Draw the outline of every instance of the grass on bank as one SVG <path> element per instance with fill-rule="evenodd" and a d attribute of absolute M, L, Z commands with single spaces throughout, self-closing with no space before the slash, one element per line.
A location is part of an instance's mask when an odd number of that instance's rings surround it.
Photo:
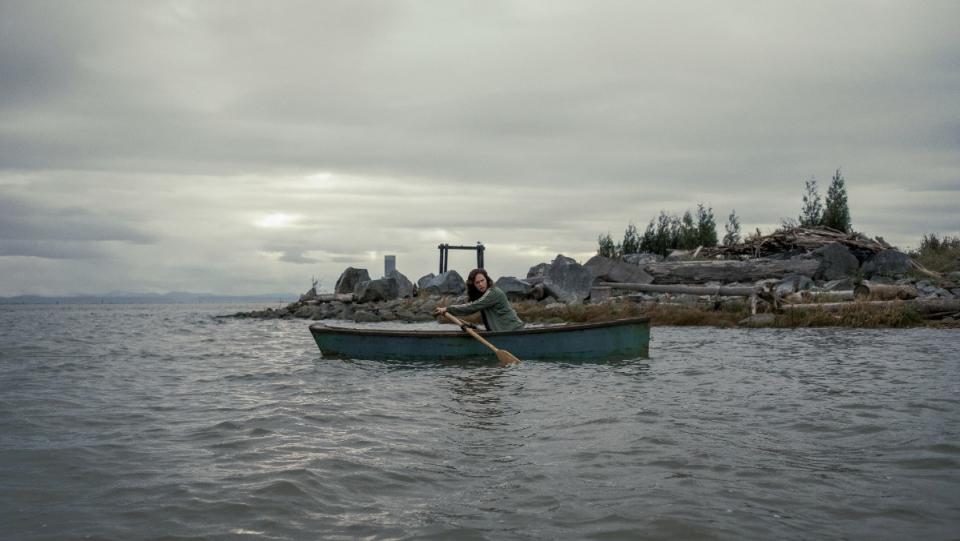
<path fill-rule="evenodd" d="M 814 308 L 799 310 L 790 310 L 777 315 L 772 326 L 779 328 L 818 327 L 879 328 L 902 328 L 926 326 L 928 322 L 921 314 L 909 307 L 900 305 L 878 306 L 857 302 L 851 302 L 849 306 L 845 306 L 837 311 L 826 311 Z"/>
<path fill-rule="evenodd" d="M 631 302 L 573 305 L 542 305 L 535 302 L 523 302 L 513 304 L 522 320 L 532 323 L 579 323 L 600 322 L 629 317 L 650 317 L 652 326 L 709 326 L 727 328 L 739 326 L 740 322 L 751 316 L 748 303 L 737 303 L 725 304 L 718 308 L 700 307 L 661 303 L 635 303 Z M 826 311 L 814 308 L 801 310 L 791 310 L 775 314 L 773 321 L 756 326 L 780 328 L 833 327 L 856 328 L 903 328 L 925 326 L 955 328 L 960 327 L 960 322 L 940 322 L 927 320 L 915 310 L 905 305 L 878 306 L 852 301 L 849 306 L 836 311 Z"/>
<path fill-rule="evenodd" d="M 960 237 L 944 236 L 942 239 L 935 234 L 923 235 L 919 248 L 909 254 L 912 258 L 924 267 L 932 271 L 943 273 L 955 271 L 960 271 Z"/>
<path fill-rule="evenodd" d="M 535 323 L 560 323 L 564 322 L 581 323 L 601 322 L 631 317 L 649 317 L 653 326 L 704 326 L 733 327 L 740 321 L 750 315 L 747 305 L 725 305 L 722 309 L 715 310 L 686 306 L 657 303 L 638 303 L 630 302 L 570 305 L 556 304 L 544 306 L 535 302 L 529 301 L 513 304 L 519 315 L 524 321 Z"/>

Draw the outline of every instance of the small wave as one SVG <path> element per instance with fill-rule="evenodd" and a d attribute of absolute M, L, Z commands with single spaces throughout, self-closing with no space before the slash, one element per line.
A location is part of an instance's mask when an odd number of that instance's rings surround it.
<path fill-rule="evenodd" d="M 302 488 L 298 483 L 288 480 L 278 480 L 272 482 L 265 486 L 255 490 L 254 492 L 259 495 L 277 496 L 310 497 L 307 491 Z"/>
<path fill-rule="evenodd" d="M 895 461 L 895 464 L 905 469 L 914 470 L 955 470 L 958 465 L 957 461 L 949 458 L 935 457 L 927 458 L 914 458 Z"/>
<path fill-rule="evenodd" d="M 928 451 L 939 453 L 955 455 L 960 455 L 960 445 L 951 444 L 947 443 L 940 443 L 942 444 L 937 444 L 927 447 Z"/>

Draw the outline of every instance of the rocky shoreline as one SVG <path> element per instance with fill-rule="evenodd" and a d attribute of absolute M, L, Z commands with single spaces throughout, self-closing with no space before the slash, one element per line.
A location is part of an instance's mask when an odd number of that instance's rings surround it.
<path fill-rule="evenodd" d="M 926 319 L 960 321 L 960 273 L 956 272 L 941 276 L 921 268 L 905 254 L 881 242 L 858 236 L 842 237 L 833 232 L 796 229 L 792 238 L 780 231 L 774 239 L 760 237 L 753 242 L 763 248 L 764 256 L 751 257 L 750 246 L 691 252 L 676 252 L 665 258 L 652 254 L 630 254 L 617 259 L 595 256 L 583 264 L 562 255 L 531 268 L 524 278 L 500 277 L 495 284 L 506 293 L 527 321 L 556 317 L 563 306 L 600 305 L 615 307 L 633 303 L 640 312 L 644 306 L 678 306 L 707 311 L 730 310 L 732 306 L 750 310 L 741 324 L 753 326 L 771 321 L 769 315 L 797 309 L 825 307 L 826 303 L 893 302 L 902 307 L 932 305 L 936 309 L 918 310 Z M 318 294 L 314 288 L 284 308 L 238 313 L 234 317 L 271 319 L 344 320 L 359 322 L 421 322 L 434 320 L 433 311 L 437 306 L 466 302 L 464 279 L 457 271 L 422 276 L 415 284 L 397 270 L 380 279 L 371 279 L 367 270 L 349 267 L 339 276 L 333 294 Z"/>

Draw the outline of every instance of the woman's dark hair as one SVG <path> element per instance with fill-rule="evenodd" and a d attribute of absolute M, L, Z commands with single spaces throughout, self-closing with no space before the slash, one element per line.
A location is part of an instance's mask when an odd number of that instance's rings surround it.
<path fill-rule="evenodd" d="M 470 272 L 466 281 L 469 302 L 479 299 L 483 294 L 478 290 L 474 284 L 475 279 L 478 274 L 482 274 L 486 278 L 488 290 L 495 285 L 485 269 L 477 268 Z"/>

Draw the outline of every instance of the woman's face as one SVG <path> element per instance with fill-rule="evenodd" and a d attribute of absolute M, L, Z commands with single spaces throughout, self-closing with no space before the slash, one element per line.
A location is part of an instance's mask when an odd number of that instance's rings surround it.
<path fill-rule="evenodd" d="M 487 290 L 488 286 L 487 280 L 483 274 L 477 274 L 474 279 L 474 285 L 478 291 L 482 293 Z"/>

